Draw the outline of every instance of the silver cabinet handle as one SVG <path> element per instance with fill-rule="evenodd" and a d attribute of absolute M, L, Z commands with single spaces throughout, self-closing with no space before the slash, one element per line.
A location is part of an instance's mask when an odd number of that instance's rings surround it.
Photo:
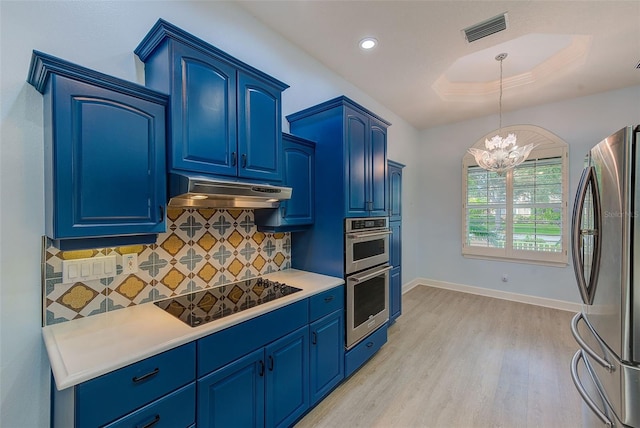
<path fill-rule="evenodd" d="M 613 372 L 615 369 L 614 365 L 610 363 L 604 358 L 600 356 L 592 349 L 591 349 L 580 335 L 578 329 L 578 323 L 581 319 L 584 320 L 583 313 L 578 313 L 572 318 L 571 325 L 571 331 L 576 341 L 583 350 L 599 364 L 603 367 L 609 372 Z"/>
<path fill-rule="evenodd" d="M 572 359 L 571 366 L 571 374 L 574 384 L 583 400 L 587 405 L 606 426 L 610 427 L 614 426 L 612 422 L 597 406 L 593 401 L 583 386 L 578 375 L 578 363 L 580 359 L 584 359 L 583 355 L 582 350 L 578 350 L 574 355 Z"/>
<path fill-rule="evenodd" d="M 362 282 L 369 279 L 391 270 L 394 267 L 390 266 L 385 267 L 385 268 L 378 270 L 375 272 L 362 276 L 357 277 L 355 276 L 348 277 L 348 280 L 351 280 L 355 282 Z"/>

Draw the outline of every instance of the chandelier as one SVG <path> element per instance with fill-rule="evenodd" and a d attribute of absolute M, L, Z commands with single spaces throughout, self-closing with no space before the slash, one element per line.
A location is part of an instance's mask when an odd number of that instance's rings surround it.
<path fill-rule="evenodd" d="M 501 53 L 494 58 L 500 62 L 500 81 L 499 104 L 499 127 L 498 134 L 489 139 L 485 139 L 485 144 L 486 150 L 471 148 L 467 150 L 473 155 L 478 165 L 482 168 L 489 171 L 495 172 L 499 175 L 503 175 L 508 170 L 522 163 L 527 157 L 534 147 L 534 143 L 518 148 L 516 135 L 512 133 L 508 134 L 506 138 L 502 138 L 500 134 L 502 127 L 502 105 L 503 83 L 502 61 L 507 57 L 508 53 Z"/>

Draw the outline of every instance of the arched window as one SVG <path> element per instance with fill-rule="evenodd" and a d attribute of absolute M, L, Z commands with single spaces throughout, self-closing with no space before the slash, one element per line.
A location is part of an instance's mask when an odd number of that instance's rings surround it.
<path fill-rule="evenodd" d="M 500 134 L 516 133 L 519 147 L 533 142 L 536 146 L 525 161 L 502 176 L 485 170 L 477 165 L 472 155 L 467 152 L 463 159 L 463 181 L 462 254 L 466 257 L 566 266 L 568 259 L 568 146 L 562 139 L 542 128 L 530 125 L 518 125 L 502 128 Z M 484 149 L 485 139 L 496 135 L 495 131 L 478 140 L 472 147 Z"/>

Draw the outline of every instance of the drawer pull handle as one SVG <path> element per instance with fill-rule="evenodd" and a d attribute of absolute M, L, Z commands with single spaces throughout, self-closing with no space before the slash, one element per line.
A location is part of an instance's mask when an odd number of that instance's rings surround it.
<path fill-rule="evenodd" d="M 369 342 L 365 345 L 369 348 L 371 348 L 374 344 L 373 342 Z"/>
<path fill-rule="evenodd" d="M 327 303 L 332 301 L 335 298 L 333 297 L 335 296 L 331 295 L 329 296 L 324 299 Z"/>
<path fill-rule="evenodd" d="M 270 355 L 269 358 L 269 370 L 272 371 L 273 371 L 274 367 L 274 361 L 273 356 Z"/>
<path fill-rule="evenodd" d="M 231 166 L 236 166 L 237 162 L 237 156 L 236 152 L 232 152 L 231 157 L 232 157 L 231 162 Z"/>
<path fill-rule="evenodd" d="M 160 420 L 160 415 L 156 414 L 154 419 L 148 423 L 144 425 L 138 425 L 138 427 L 136 428 L 150 428 L 156 425 Z"/>
<path fill-rule="evenodd" d="M 259 371 L 259 375 L 260 377 L 264 376 L 265 369 L 265 365 L 263 361 L 261 359 L 259 362 L 260 367 Z"/>
<path fill-rule="evenodd" d="M 242 157 L 242 163 L 241 167 L 244 168 L 248 167 L 247 166 L 247 156 L 246 154 L 242 154 L 241 159 Z"/>
<path fill-rule="evenodd" d="M 314 331 L 312 334 L 313 338 L 312 340 L 312 344 L 317 344 L 317 333 Z"/>
<path fill-rule="evenodd" d="M 140 382 L 147 379 L 152 377 L 158 374 L 160 370 L 158 369 L 160 368 L 155 368 L 154 370 L 144 375 L 140 376 L 133 377 L 132 380 L 135 383 Z"/>

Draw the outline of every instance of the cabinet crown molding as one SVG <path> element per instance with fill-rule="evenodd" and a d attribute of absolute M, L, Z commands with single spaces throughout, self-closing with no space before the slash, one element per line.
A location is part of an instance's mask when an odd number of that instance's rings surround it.
<path fill-rule="evenodd" d="M 128 81 L 93 70 L 59 58 L 36 50 L 33 50 L 27 81 L 31 85 L 42 94 L 45 93 L 47 84 L 51 74 L 67 77 L 75 80 L 140 98 L 153 102 L 166 105 L 169 100 L 169 96 L 133 82 Z"/>
<path fill-rule="evenodd" d="M 146 62 L 150 55 L 167 39 L 173 39 L 209 55 L 213 54 L 241 70 L 245 70 L 255 75 L 266 82 L 276 87 L 282 91 L 290 87 L 289 85 L 243 62 L 219 49 L 207 42 L 160 18 L 135 49 L 134 53 L 139 57 L 142 62 Z"/>

